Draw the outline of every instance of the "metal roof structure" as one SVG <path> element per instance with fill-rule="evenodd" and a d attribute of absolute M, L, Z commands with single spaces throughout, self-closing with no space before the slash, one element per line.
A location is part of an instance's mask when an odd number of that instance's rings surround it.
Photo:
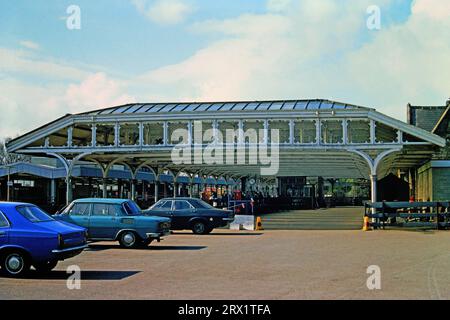
<path fill-rule="evenodd" d="M 62 161 L 69 179 L 76 163 L 81 160 L 97 164 L 105 177 L 114 164 L 122 164 L 129 167 L 134 179 L 141 168 L 146 167 L 158 178 L 170 171 L 175 176 L 186 174 L 191 177 L 224 177 L 237 180 L 244 177 L 259 177 L 269 180 L 281 176 L 317 176 L 341 178 L 357 178 L 382 177 L 398 169 L 408 169 L 419 165 L 428 160 L 436 149 L 445 146 L 446 140 L 433 133 L 390 117 L 370 108 L 326 100 L 295 100 L 171 103 L 141 103 L 118 106 L 72 115 L 67 115 L 17 138 L 7 144 L 8 151 L 24 154 L 55 157 Z M 187 133 L 186 140 L 181 145 L 207 152 L 209 144 L 204 141 L 196 142 L 196 129 L 199 123 L 202 129 L 201 138 L 205 129 L 212 129 L 214 139 L 225 138 L 227 130 L 254 130 L 262 133 L 259 141 L 246 140 L 245 136 L 239 136 L 233 141 L 225 141 L 224 146 L 235 153 L 242 149 L 248 152 L 254 147 L 259 151 L 275 146 L 278 153 L 279 169 L 268 176 L 261 175 L 262 169 L 268 165 L 261 162 L 254 163 L 196 162 L 192 154 L 188 162 L 174 163 L 172 151 L 181 144 L 173 140 L 173 133 L 184 128 Z M 279 131 L 281 140 L 275 144 L 272 138 L 274 128 Z"/>

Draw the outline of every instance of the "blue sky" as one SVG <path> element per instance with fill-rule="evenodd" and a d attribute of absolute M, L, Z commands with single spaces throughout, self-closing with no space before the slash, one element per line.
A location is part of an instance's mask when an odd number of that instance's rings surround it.
<path fill-rule="evenodd" d="M 17 0 L 0 2 L 0 89 L 3 93 L 0 104 L 6 115 L 0 119 L 0 137 L 20 134 L 68 112 L 78 112 L 120 103 L 139 101 L 238 100 L 306 98 L 328 98 L 372 107 L 397 118 L 404 119 L 406 103 L 421 104 L 442 104 L 448 98 L 450 83 L 445 74 L 449 75 L 449 0 L 375 0 L 371 1 L 325 0 L 113 0 L 35 1 Z M 67 7 L 73 4 L 81 8 L 81 30 L 67 30 Z M 366 10 L 371 5 L 378 5 L 381 13 L 381 29 L 369 30 L 366 25 L 368 17 Z M 46 111 L 38 115 L 32 114 L 36 107 Z"/>

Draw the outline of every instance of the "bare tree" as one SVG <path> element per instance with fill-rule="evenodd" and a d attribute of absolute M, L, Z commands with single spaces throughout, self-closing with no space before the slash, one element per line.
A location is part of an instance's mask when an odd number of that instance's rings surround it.
<path fill-rule="evenodd" d="M 22 155 L 7 152 L 6 145 L 11 139 L 12 138 L 7 138 L 3 141 L 0 140 L 0 165 L 7 165 L 18 162 L 30 162 L 30 157 Z"/>

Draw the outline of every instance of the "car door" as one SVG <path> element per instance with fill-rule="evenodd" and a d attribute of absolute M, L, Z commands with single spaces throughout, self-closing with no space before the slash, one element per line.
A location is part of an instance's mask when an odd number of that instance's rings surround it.
<path fill-rule="evenodd" d="M 89 226 L 89 216 L 91 204 L 89 203 L 75 203 L 69 209 L 65 214 L 64 212 L 64 220 L 68 222 L 86 228 L 90 227 Z"/>
<path fill-rule="evenodd" d="M 9 232 L 10 226 L 9 222 L 2 212 L 0 212 L 0 247 L 4 245 L 8 244 L 9 238 Z"/>
<path fill-rule="evenodd" d="M 195 215 L 195 211 L 194 207 L 190 205 L 188 201 L 184 200 L 175 200 L 174 203 L 172 213 L 172 225 L 174 225 L 174 228 L 181 229 L 186 229 L 190 228 L 189 222 Z"/>
<path fill-rule="evenodd" d="M 91 238 L 96 239 L 114 239 L 118 229 L 118 223 L 116 211 L 114 210 L 114 206 L 104 203 L 93 203 L 91 213 L 89 221 L 89 233 Z"/>
<path fill-rule="evenodd" d="M 162 200 L 154 206 L 150 212 L 153 215 L 172 218 L 171 217 L 172 215 L 172 201 L 170 200 Z"/>

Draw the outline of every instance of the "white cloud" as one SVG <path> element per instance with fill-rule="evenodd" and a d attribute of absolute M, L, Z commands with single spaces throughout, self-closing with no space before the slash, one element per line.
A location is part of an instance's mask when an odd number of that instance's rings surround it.
<path fill-rule="evenodd" d="M 19 42 L 20 45 L 28 49 L 34 50 L 38 50 L 40 49 L 40 45 L 32 41 L 26 40 L 24 40 Z"/>
<path fill-rule="evenodd" d="M 267 8 L 269 11 L 280 12 L 284 11 L 285 10 L 290 6 L 291 2 L 291 0 L 268 0 L 267 4 Z"/>
<path fill-rule="evenodd" d="M 173 25 L 178 24 L 184 22 L 187 18 L 194 10 L 192 6 L 186 2 L 182 0 L 157 0 L 150 3 L 146 0 L 132 0 L 132 2 L 135 6 L 139 12 L 147 17 L 152 21 L 158 24 L 165 25 Z"/>
<path fill-rule="evenodd" d="M 36 56 L 31 52 L 20 50 L 9 49 L 0 47 L 0 72 L 12 74 L 10 73 L 40 76 L 43 78 L 71 80 L 79 80 L 85 78 L 89 73 L 87 71 L 68 63 L 52 61 L 48 59 L 43 59 Z"/>
<path fill-rule="evenodd" d="M 161 100 L 206 100 L 310 98 L 327 98 L 374 107 L 393 116 L 404 119 L 406 103 L 441 104 L 447 98 L 450 81 L 448 75 L 450 71 L 450 30 L 449 19 L 433 19 L 433 15 L 446 10 L 448 1 L 431 0 L 434 5 L 431 12 L 426 0 L 416 0 L 412 9 L 413 14 L 406 22 L 389 26 L 382 25 L 381 31 L 368 31 L 366 27 L 366 10 L 369 5 L 377 4 L 385 11 L 394 0 L 375 1 L 371 0 L 338 2 L 329 0 L 303 0 L 289 3 L 285 11 L 278 13 L 243 15 L 232 19 L 208 21 L 197 24 L 191 29 L 196 32 L 212 32 L 221 34 L 219 39 L 180 63 L 148 72 L 140 77 L 134 86 L 146 91 L 149 98 L 157 96 Z"/>
<path fill-rule="evenodd" d="M 420 0 L 415 0 L 412 6 L 412 13 L 416 15 L 424 15 L 434 19 L 445 19 L 450 17 L 450 1 L 446 0 L 426 0 L 428 1 Z"/>
<path fill-rule="evenodd" d="M 2 114 L 0 118 L 0 138 L 8 137 L 25 133 L 37 127 L 54 120 L 68 113 L 77 113 L 94 109 L 135 102 L 134 98 L 125 93 L 127 88 L 124 83 L 120 81 L 108 78 L 107 74 L 101 73 L 94 73 L 89 75 L 80 82 L 75 82 L 69 85 L 54 84 L 46 85 L 29 84 L 12 78 L 0 78 L 0 89 L 2 93 L 0 96 L 0 103 Z"/>

